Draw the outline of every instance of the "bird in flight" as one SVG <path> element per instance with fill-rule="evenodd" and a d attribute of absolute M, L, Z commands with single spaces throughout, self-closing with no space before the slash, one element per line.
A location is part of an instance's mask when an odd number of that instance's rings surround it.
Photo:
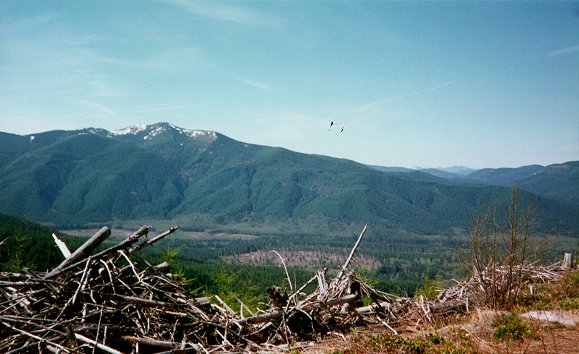
<path fill-rule="evenodd" d="M 337 125 L 334 121 L 330 121 L 329 130 L 330 131 L 332 131 L 332 129 L 334 126 L 338 126 Z M 340 132 L 343 132 L 344 130 L 344 126 L 342 126 Z"/>

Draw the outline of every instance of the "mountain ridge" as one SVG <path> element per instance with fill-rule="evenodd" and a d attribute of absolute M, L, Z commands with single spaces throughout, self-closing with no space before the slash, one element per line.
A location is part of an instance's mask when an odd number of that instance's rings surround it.
<path fill-rule="evenodd" d="M 421 168 L 411 169 L 399 167 L 369 166 L 383 172 L 392 173 L 396 172 L 413 174 L 418 171 L 449 180 L 454 180 L 460 183 L 475 183 L 488 185 L 507 186 L 517 185 L 523 189 L 541 196 L 571 203 L 579 207 L 579 165 L 579 161 L 569 161 L 567 162 L 544 165 L 535 164 L 516 167 L 485 168 L 477 170 L 466 168 L 459 174 L 452 172 L 453 168 L 436 169 L 428 168 Z"/>
<path fill-rule="evenodd" d="M 490 169 L 492 168 L 478 170 L 466 176 L 468 180 L 482 183 L 490 185 L 498 185 L 505 186 L 517 184 L 521 188 L 545 197 L 567 201 L 579 207 L 579 161 L 568 161 L 568 162 L 553 164 L 545 166 L 539 165 L 532 165 L 522 166 L 518 168 L 502 168 Z"/>
<path fill-rule="evenodd" d="M 70 131 L 54 131 L 25 136 L 0 133 L 0 184 L 6 187 L 0 198 L 0 211 L 41 221 L 63 225 L 150 219 L 186 220 L 192 226 L 201 220 L 209 220 L 207 224 L 224 223 L 256 223 L 283 224 L 282 228 L 318 223 L 328 225 L 350 225 L 354 223 L 370 223 L 422 233 L 450 232 L 455 227 L 465 227 L 465 223 L 484 204 L 508 199 L 508 187 L 458 184 L 422 173 L 416 175 L 384 173 L 354 161 L 298 153 L 285 149 L 243 143 L 216 132 L 184 129 L 165 122 L 113 132 L 92 128 Z M 566 204 L 539 198 L 542 223 L 553 232 L 577 230 L 576 209 Z"/>

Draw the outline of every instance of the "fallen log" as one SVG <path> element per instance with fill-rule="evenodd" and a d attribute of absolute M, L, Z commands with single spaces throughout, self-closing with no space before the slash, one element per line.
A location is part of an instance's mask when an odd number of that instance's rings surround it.
<path fill-rule="evenodd" d="M 134 233 L 117 245 L 104 250 L 91 257 L 93 260 L 97 260 L 116 252 L 127 248 L 139 240 L 143 236 L 149 232 L 150 226 L 143 226 Z M 77 262 L 61 268 L 58 267 L 52 271 L 47 274 L 43 279 L 49 279 L 54 277 L 60 274 L 68 271 L 83 264 L 86 259 L 82 259 Z"/>
<path fill-rule="evenodd" d="M 103 227 L 96 233 L 86 242 L 82 245 L 74 252 L 62 262 L 53 270 L 47 274 L 46 278 L 49 278 L 60 272 L 62 269 L 80 260 L 82 260 L 89 256 L 91 252 L 103 242 L 112 233 L 108 227 Z"/>
<path fill-rule="evenodd" d="M 289 316 L 292 312 L 297 311 L 303 311 L 303 309 L 298 306 L 295 306 L 286 311 L 282 310 L 275 311 L 260 315 L 253 316 L 240 319 L 234 322 L 240 325 L 248 323 L 259 323 L 271 321 L 271 320 L 283 317 L 284 315 Z M 333 299 L 324 303 L 319 302 L 315 302 L 307 303 L 304 307 L 308 307 L 308 310 L 315 309 L 326 308 L 343 304 L 351 302 L 357 299 L 357 295 L 348 295 L 337 299 Z"/>
<path fill-rule="evenodd" d="M 135 344 L 139 344 L 148 347 L 163 349 L 181 350 L 188 349 L 192 349 L 200 352 L 204 349 L 202 345 L 192 343 L 184 342 L 178 342 L 158 340 L 153 338 L 147 337 L 125 336 L 123 338 L 128 341 Z"/>

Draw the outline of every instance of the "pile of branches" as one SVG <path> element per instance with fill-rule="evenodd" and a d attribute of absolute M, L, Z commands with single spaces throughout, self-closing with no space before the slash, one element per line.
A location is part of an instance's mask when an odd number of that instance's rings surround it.
<path fill-rule="evenodd" d="M 533 284 L 554 282 L 562 278 L 561 273 L 564 269 L 559 262 L 546 266 L 533 263 L 526 264 L 504 265 L 489 265 L 479 272 L 474 268 L 471 276 L 467 279 L 441 291 L 435 300 L 430 305 L 435 313 L 441 314 L 463 310 L 468 311 L 470 305 L 486 304 L 496 307 L 509 304 L 509 299 L 516 299 L 527 286 L 532 293 Z"/>
<path fill-rule="evenodd" d="M 118 244 L 93 255 L 90 253 L 111 234 L 109 228 L 103 228 L 76 251 L 68 256 L 57 268 L 43 275 L 27 270 L 20 274 L 6 273 L 0 275 L 0 352 L 40 352 L 71 353 L 83 348 L 96 348 L 109 353 L 130 352 L 138 341 L 152 341 L 161 347 L 170 348 L 172 341 L 185 339 L 181 333 L 186 333 L 194 340 L 213 328 L 197 325 L 208 321 L 214 312 L 209 305 L 209 299 L 190 298 L 180 283 L 164 272 L 168 271 L 168 265 L 148 266 L 140 270 L 131 259 L 132 255 L 173 233 L 177 228 L 173 228 L 151 239 L 141 239 L 149 233 L 149 227 L 143 227 Z"/>
<path fill-rule="evenodd" d="M 0 273 L 0 353 L 40 352 L 64 353 L 89 352 L 124 353 L 154 353 L 284 351 L 297 347 L 305 347 L 328 334 L 343 333 L 356 326 L 375 325 L 386 326 L 396 333 L 395 327 L 403 322 L 433 321 L 433 315 L 445 312 L 444 307 L 455 311 L 470 300 L 480 297 L 481 281 L 472 278 L 442 292 L 435 301 L 395 296 L 376 290 L 348 267 L 365 232 L 365 226 L 341 269 L 333 279 L 326 280 L 327 269 L 323 269 L 297 289 L 293 289 L 288 275 L 289 292 L 275 285 L 266 290 L 270 300 L 266 310 L 252 311 L 242 303 L 238 314 L 216 295 L 200 298 L 192 297 L 185 288 L 183 280 L 171 275 L 169 264 L 152 265 L 142 260 L 137 263 L 135 254 L 177 230 L 173 228 L 152 238 L 147 237 L 150 227 L 144 226 L 118 244 L 95 254 L 94 249 L 110 235 L 110 229 L 103 228 L 71 254 L 60 240 L 55 239 L 66 258 L 59 266 L 47 273 L 38 273 L 28 270 L 18 273 Z M 528 279 L 534 279 L 535 273 L 531 272 Z"/>
<path fill-rule="evenodd" d="M 189 295 L 182 280 L 171 275 L 167 263 L 154 266 L 143 261 L 138 264 L 133 255 L 177 230 L 172 228 L 154 238 L 147 238 L 150 227 L 144 226 L 114 246 L 95 254 L 94 249 L 110 235 L 110 230 L 104 227 L 72 254 L 61 241 L 56 239 L 66 259 L 54 269 L 42 274 L 27 270 L 20 273 L 0 273 L 0 353 L 35 352 L 70 353 L 81 351 L 92 351 L 114 353 L 212 352 L 235 351 L 265 351 L 286 350 L 301 343 L 317 339 L 330 332 L 341 332 L 358 325 L 380 323 L 390 326 L 413 304 L 410 299 L 396 297 L 376 290 L 359 278 L 348 266 L 366 229 L 363 230 L 342 269 L 331 281 L 326 280 L 326 270 L 321 270 L 300 288 L 286 292 L 274 285 L 267 290 L 270 300 L 269 309 L 254 313 L 243 304 L 238 314 L 216 295 L 210 298 L 194 298 Z M 318 286 L 308 295 L 303 291 L 312 283 Z M 373 299 L 371 305 L 363 306 L 361 298 Z"/>

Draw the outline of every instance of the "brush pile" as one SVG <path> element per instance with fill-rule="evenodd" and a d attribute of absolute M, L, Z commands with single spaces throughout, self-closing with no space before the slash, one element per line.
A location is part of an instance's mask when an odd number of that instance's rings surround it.
<path fill-rule="evenodd" d="M 322 270 L 301 288 L 288 295 L 275 285 L 268 290 L 271 301 L 268 310 L 253 314 L 244 304 L 239 315 L 217 296 L 210 298 L 192 298 L 185 289 L 183 281 L 171 275 L 167 264 L 139 266 L 133 255 L 177 230 L 173 228 L 153 238 L 146 239 L 150 227 L 143 227 L 117 245 L 93 254 L 94 249 L 111 234 L 109 228 L 103 228 L 71 255 L 63 244 L 59 244 L 67 258 L 51 272 L 40 274 L 27 270 L 21 273 L 0 273 L 0 353 L 39 352 L 70 353 L 81 351 L 93 351 L 113 353 L 144 352 L 150 353 L 175 352 L 269 351 L 288 350 L 290 343 L 316 339 L 326 333 L 345 330 L 353 326 L 373 322 L 393 322 L 402 307 L 408 305 L 408 301 L 377 291 L 360 280 L 346 266 L 330 283 L 325 278 L 326 271 Z M 377 305 L 359 308 L 360 299 L 365 296 L 376 300 Z M 316 281 L 319 286 L 310 295 L 303 292 L 307 286 Z M 249 317 L 242 316 L 244 308 Z"/>
<path fill-rule="evenodd" d="M 355 326 L 384 325 L 396 333 L 394 327 L 404 321 L 432 321 L 433 309 L 444 302 L 463 301 L 479 291 L 479 283 L 466 283 L 442 293 L 436 301 L 398 297 L 378 291 L 347 269 L 367 228 L 363 230 L 340 271 L 332 280 L 326 280 L 326 269 L 321 270 L 298 289 L 290 288 L 289 294 L 277 286 L 270 287 L 267 292 L 270 299 L 268 309 L 254 313 L 242 303 L 240 313 L 235 312 L 217 296 L 198 298 L 191 297 L 184 286 L 184 282 L 170 273 L 168 263 L 152 266 L 145 261 L 136 261 L 135 254 L 177 230 L 173 228 L 148 240 L 149 227 L 144 226 L 116 245 L 97 253 L 92 252 L 110 233 L 107 227 L 102 229 L 72 254 L 63 245 L 59 245 L 66 258 L 60 265 L 48 273 L 42 274 L 26 270 L 21 273 L 0 273 L 0 353 L 42 352 L 61 353 L 94 352 L 112 353 L 265 352 L 285 351 L 295 348 L 310 346 L 312 342 L 329 334 L 342 333 Z M 305 293 L 305 288 L 315 288 L 311 293 Z"/>
<path fill-rule="evenodd" d="M 440 292 L 436 299 L 430 304 L 434 313 L 441 314 L 465 309 L 468 311 L 469 304 L 477 304 L 484 303 L 491 305 L 505 304 L 519 296 L 527 286 L 531 289 L 533 284 L 554 282 L 562 278 L 561 272 L 567 267 L 562 267 L 561 263 L 557 263 L 547 266 L 529 263 L 525 264 L 487 266 L 479 272 L 474 268 L 471 277 L 461 282 Z"/>

